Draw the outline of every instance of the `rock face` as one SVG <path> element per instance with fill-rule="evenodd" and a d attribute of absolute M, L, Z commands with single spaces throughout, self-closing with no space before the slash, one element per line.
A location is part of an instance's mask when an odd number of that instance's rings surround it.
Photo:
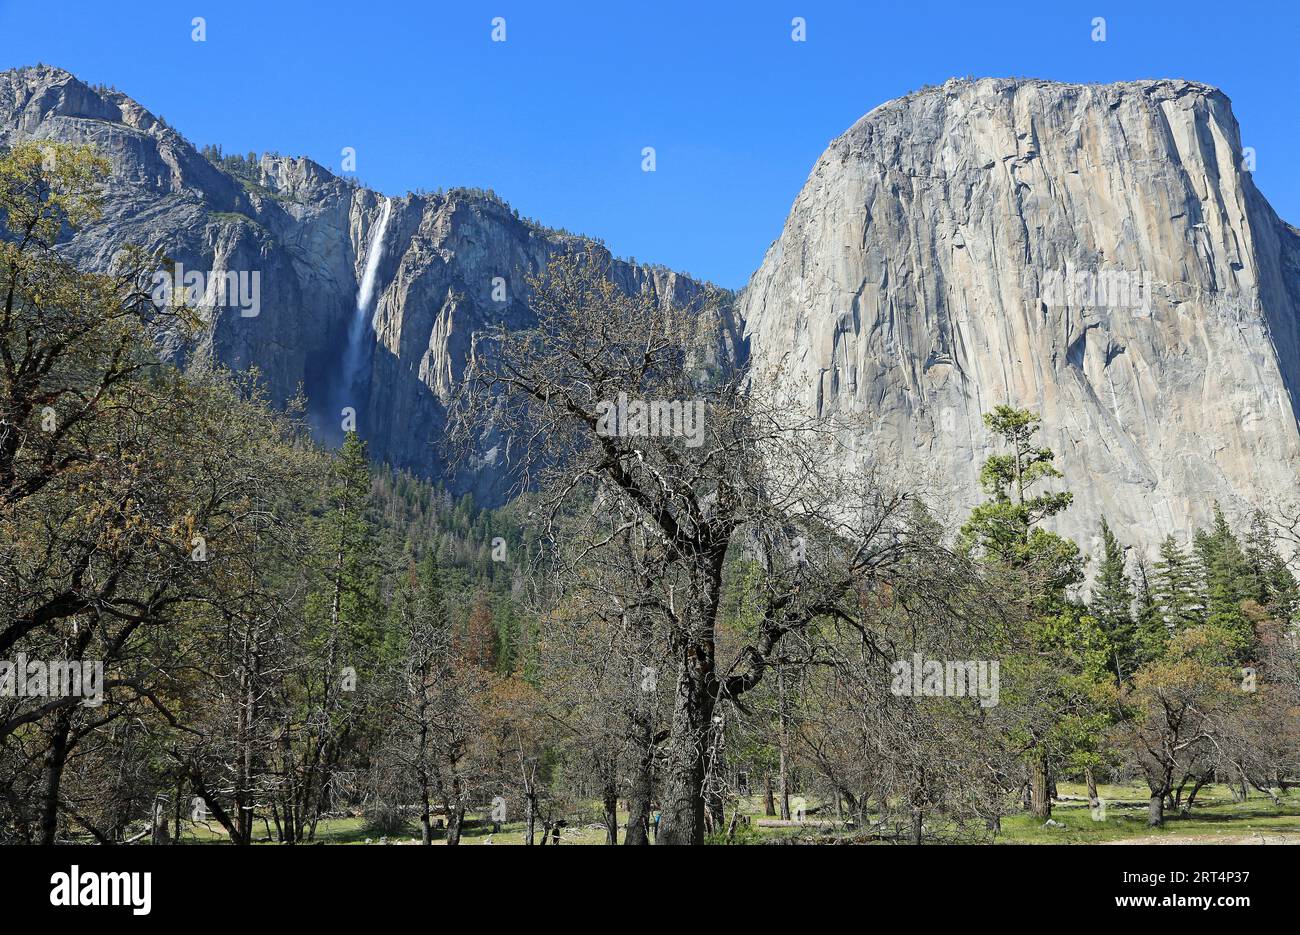
<path fill-rule="evenodd" d="M 836 140 L 815 165 L 784 227 L 742 296 L 754 378 L 798 387 L 802 406 L 856 417 L 851 462 L 878 461 L 903 482 L 916 482 L 942 514 L 959 520 L 979 498 L 978 469 L 992 449 L 980 417 L 1001 402 L 1031 408 L 1043 415 L 1043 443 L 1054 448 L 1076 502 L 1056 526 L 1096 554 L 1097 518 L 1104 514 L 1128 542 L 1144 548 L 1207 521 L 1216 498 L 1231 515 L 1300 496 L 1300 233 L 1278 219 L 1251 180 L 1228 99 L 1216 89 L 1184 81 L 1143 81 L 1104 86 L 986 79 L 950 82 L 877 107 Z"/>
<path fill-rule="evenodd" d="M 240 370 L 257 366 L 276 404 L 306 390 L 314 427 L 325 442 L 341 436 L 339 402 L 356 409 L 358 432 L 371 443 L 372 456 L 474 493 L 485 503 L 499 503 L 509 488 L 504 446 L 487 431 L 477 469 L 446 478 L 441 439 L 449 395 L 461 375 L 472 332 L 498 322 L 521 327 L 529 322 L 527 277 L 542 270 L 555 253 L 594 249 L 609 260 L 608 252 L 587 240 L 526 222 L 491 193 L 464 191 L 393 198 L 361 365 L 367 379 L 340 389 L 341 360 L 368 249 L 381 213 L 383 196 L 340 179 L 310 160 L 272 155 L 217 164 L 129 97 L 114 90 L 89 87 L 64 70 L 40 66 L 0 73 L 0 146 L 28 139 L 94 144 L 112 162 L 103 219 L 76 234 L 66 245 L 67 254 L 90 268 L 106 268 L 128 242 L 163 251 L 190 272 L 258 274 L 257 315 L 233 301 L 210 303 L 211 325 L 197 347 L 166 346 L 175 359 L 197 356 Z M 687 303 L 699 297 L 703 285 L 669 270 L 610 259 L 612 275 L 626 290 L 645 290 L 664 301 Z M 728 320 L 716 354 L 733 361 L 740 328 Z"/>
<path fill-rule="evenodd" d="M 815 166 L 780 236 L 745 290 L 738 312 L 724 310 L 718 362 L 750 365 L 752 379 L 800 388 L 802 406 L 862 419 L 846 468 L 875 460 L 900 482 L 918 487 L 940 514 L 958 521 L 978 499 L 978 466 L 992 450 L 980 417 L 1001 402 L 1038 410 L 1077 501 L 1057 526 L 1089 547 L 1103 513 L 1131 544 L 1144 547 L 1206 521 L 1215 499 L 1237 516 L 1253 505 L 1300 499 L 1300 233 L 1279 220 L 1251 182 L 1227 98 L 1213 88 L 1177 80 L 1079 87 L 1040 81 L 954 81 L 878 107 L 834 142 Z M 277 403 L 305 388 L 321 438 L 338 436 L 339 401 L 352 405 L 375 456 L 427 476 L 442 478 L 445 409 L 475 331 L 498 322 L 517 327 L 529 323 L 527 278 L 558 252 L 585 249 L 589 242 L 524 221 L 490 193 L 462 191 L 392 198 L 363 351 L 365 380 L 340 387 L 341 357 L 384 196 L 344 181 L 310 160 L 280 157 L 214 162 L 130 98 L 44 66 L 0 73 L 0 145 L 30 138 L 94 143 L 113 162 L 104 219 L 67 243 L 70 256 L 101 269 L 126 242 L 163 250 L 190 271 L 260 273 L 258 315 L 218 306 L 198 347 L 169 344 L 168 353 L 259 369 Z M 452 489 L 499 503 L 507 488 L 506 443 L 486 428 L 478 467 L 449 480 Z M 702 285 L 670 271 L 611 261 L 622 287 L 680 303 L 696 299 Z"/>

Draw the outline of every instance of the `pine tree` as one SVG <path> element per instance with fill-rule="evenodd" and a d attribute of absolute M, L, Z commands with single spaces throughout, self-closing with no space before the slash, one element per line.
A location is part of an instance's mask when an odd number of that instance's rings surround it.
<path fill-rule="evenodd" d="M 1172 633 L 1204 622 L 1204 602 L 1201 597 L 1201 576 L 1197 561 L 1185 551 L 1171 533 L 1160 545 L 1159 559 L 1155 564 L 1154 598 L 1163 624 Z"/>
<path fill-rule="evenodd" d="M 1039 484 L 1064 476 L 1054 465 L 1055 453 L 1033 440 L 1042 419 L 1032 412 L 1001 404 L 983 418 L 987 426 L 1010 451 L 990 456 L 982 467 L 980 481 L 990 499 L 976 507 L 960 532 L 959 549 L 1007 573 L 1007 586 L 1023 590 L 1023 599 L 1030 616 L 1025 622 L 1026 652 L 1020 662 L 1043 687 L 1035 703 L 1049 706 L 1066 705 L 1079 672 L 1071 671 L 1076 661 L 1072 653 L 1060 652 L 1062 634 L 1071 628 L 1059 625 L 1069 609 L 1067 590 L 1082 579 L 1082 558 L 1077 544 L 1041 527 L 1041 522 L 1067 509 L 1072 501 L 1072 493 L 1043 491 Z M 1039 819 L 1051 817 L 1052 759 L 1067 756 L 1075 743 L 1068 730 L 1029 730 L 1020 740 L 1028 770 L 1032 813 Z"/>
<path fill-rule="evenodd" d="M 437 634 L 443 639 L 450 639 L 450 617 L 447 609 L 443 569 L 433 550 L 429 548 L 420 564 L 417 577 L 416 604 L 417 623 L 416 632 L 426 634 Z"/>
<path fill-rule="evenodd" d="M 355 433 L 348 433 L 335 464 L 335 477 L 329 493 L 331 510 L 325 521 L 326 554 L 331 555 L 328 633 L 332 653 L 349 659 L 342 663 L 358 668 L 370 660 L 370 652 L 377 642 L 378 593 L 379 569 L 374 559 L 373 528 L 367 516 L 371 486 L 370 468 L 365 445 Z"/>
<path fill-rule="evenodd" d="M 1055 455 L 1051 449 L 1039 447 L 1033 439 L 1042 418 L 1031 412 L 1002 404 L 983 418 L 990 430 L 1010 448 L 1009 453 L 992 455 L 985 463 L 980 474 L 981 485 L 992 498 L 976 507 L 960 531 L 960 547 L 969 554 L 979 551 L 985 559 L 1028 573 L 1039 593 L 1035 601 L 1045 613 L 1053 611 L 1064 601 L 1066 590 L 1082 579 L 1082 560 L 1077 544 L 1041 528 L 1040 523 L 1070 507 L 1072 493 L 1038 491 L 1039 483 L 1064 476 L 1054 465 Z"/>
<path fill-rule="evenodd" d="M 1267 518 L 1260 510 L 1252 514 L 1250 527 L 1243 550 L 1247 580 L 1244 594 L 1263 607 L 1274 617 L 1283 621 L 1292 621 L 1300 611 L 1300 589 L 1295 578 L 1274 547 L 1274 539 Z"/>
<path fill-rule="evenodd" d="M 1225 646 L 1242 658 L 1248 656 L 1254 640 L 1253 626 L 1242 611 L 1242 601 L 1251 596 L 1253 582 L 1248 562 L 1218 503 L 1214 507 L 1214 519 L 1210 530 L 1197 531 L 1196 549 L 1204 576 L 1205 622 L 1220 634 Z"/>
<path fill-rule="evenodd" d="M 1101 521 L 1101 533 L 1103 544 L 1103 553 L 1092 595 L 1091 610 L 1110 646 L 1110 666 L 1118 682 L 1124 681 L 1136 667 L 1137 639 L 1136 626 L 1132 612 L 1133 594 L 1131 584 L 1125 570 L 1124 550 L 1103 517 Z"/>
<path fill-rule="evenodd" d="M 1135 567 L 1134 587 L 1135 601 L 1135 662 L 1140 666 L 1163 656 L 1169 637 L 1169 629 L 1165 624 L 1155 593 L 1154 575 L 1148 560 L 1139 555 Z"/>
<path fill-rule="evenodd" d="M 493 614 L 496 632 L 496 670 L 505 676 L 515 672 L 519 638 L 518 623 L 513 603 L 508 596 L 498 596 Z"/>

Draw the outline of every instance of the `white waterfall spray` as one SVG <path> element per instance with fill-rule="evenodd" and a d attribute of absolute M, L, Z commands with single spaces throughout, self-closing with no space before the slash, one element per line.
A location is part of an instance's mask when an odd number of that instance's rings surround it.
<path fill-rule="evenodd" d="M 350 324 L 342 362 L 339 405 L 357 407 L 356 395 L 360 379 L 367 334 L 370 328 L 377 270 L 383 254 L 385 233 L 391 214 L 391 201 L 384 199 L 379 220 L 374 230 L 368 247 L 360 286 L 353 318 Z"/>
<path fill-rule="evenodd" d="M 379 221 L 368 250 L 357 302 L 358 317 L 363 317 L 372 300 L 376 272 L 383 253 L 383 242 L 391 211 L 391 201 L 384 199 Z"/>

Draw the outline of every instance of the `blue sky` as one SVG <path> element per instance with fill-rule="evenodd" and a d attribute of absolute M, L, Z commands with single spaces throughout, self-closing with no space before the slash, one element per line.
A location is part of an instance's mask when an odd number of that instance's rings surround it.
<path fill-rule="evenodd" d="M 1284 218 L 1300 223 L 1297 58 L 1300 5 L 1203 2 L 896 3 L 756 2 L 438 2 L 121 2 L 0 2 L 0 68 L 43 61 L 124 90 L 198 144 L 219 143 L 228 151 L 270 150 L 307 155 L 338 171 L 343 146 L 357 149 L 357 175 L 386 194 L 459 185 L 490 187 L 529 217 L 604 239 L 616 254 L 664 264 L 733 287 L 742 286 L 774 238 L 813 163 L 829 141 L 878 103 L 952 76 L 1032 76 L 1077 82 L 1179 76 L 1215 84 L 1231 96 L 1246 144 L 1257 150 L 1256 182 Z M 807 22 L 807 42 L 791 42 L 791 19 L 799 15 Z M 1090 40 L 1094 16 L 1106 17 L 1107 42 Z M 492 18 L 506 18 L 506 42 L 491 42 Z M 207 41 L 191 41 L 193 16 L 206 19 Z M 641 171 L 644 146 L 656 148 L 656 172 Z"/>

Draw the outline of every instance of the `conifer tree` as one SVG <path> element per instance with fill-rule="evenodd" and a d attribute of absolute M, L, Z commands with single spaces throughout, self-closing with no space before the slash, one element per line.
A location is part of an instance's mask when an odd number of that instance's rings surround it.
<path fill-rule="evenodd" d="M 1039 490 L 1041 482 L 1063 477 L 1054 464 L 1055 454 L 1051 449 L 1038 446 L 1033 438 L 1042 420 L 1037 414 L 1001 404 L 983 418 L 992 433 L 1010 448 L 1008 452 L 992 455 L 981 469 L 980 482 L 990 499 L 976 507 L 961 530 L 959 545 L 969 554 L 979 552 L 987 560 L 1026 572 L 1038 593 L 1036 602 L 1044 613 L 1059 608 L 1067 589 L 1082 579 L 1082 561 L 1077 544 L 1041 527 L 1041 522 L 1067 509 L 1074 498 L 1070 492 L 1052 492 Z"/>
<path fill-rule="evenodd" d="M 1135 661 L 1139 666 L 1162 656 L 1168 643 L 1169 629 L 1165 624 L 1156 595 L 1155 572 L 1146 556 L 1139 556 L 1135 564 L 1134 583 Z"/>
<path fill-rule="evenodd" d="M 1273 535 L 1267 519 L 1261 511 L 1255 511 L 1251 517 L 1250 527 L 1243 547 L 1246 581 L 1243 595 L 1252 599 L 1280 621 L 1293 621 L 1300 612 L 1300 592 L 1296 579 L 1275 549 Z"/>
<path fill-rule="evenodd" d="M 1218 503 L 1214 507 L 1214 520 L 1209 532 L 1198 533 L 1197 544 L 1205 579 L 1206 623 L 1222 634 L 1226 645 L 1241 658 L 1248 656 L 1254 640 L 1253 626 L 1242 612 L 1242 601 L 1250 596 L 1253 583 L 1249 564 Z"/>
<path fill-rule="evenodd" d="M 1137 639 L 1136 627 L 1132 611 L 1133 590 L 1125 569 L 1124 551 L 1103 516 L 1101 523 L 1101 533 L 1103 544 L 1103 553 L 1092 595 L 1091 610 L 1110 646 L 1110 667 L 1118 682 L 1123 682 L 1136 667 Z"/>
<path fill-rule="evenodd" d="M 1173 632 L 1200 624 L 1204 619 L 1204 604 L 1201 597 L 1201 576 L 1196 559 L 1188 554 L 1171 533 L 1160 545 L 1159 560 L 1155 564 L 1155 576 L 1153 594 L 1160 618 L 1167 630 Z"/>
<path fill-rule="evenodd" d="M 1002 404 L 983 417 L 986 425 L 1009 450 L 989 457 L 981 470 L 981 484 L 991 498 L 975 508 L 959 534 L 959 549 L 1005 573 L 1006 587 L 1018 589 L 1028 616 L 1023 637 L 1029 643 L 1014 663 L 1020 678 L 1037 685 L 1034 704 L 1047 713 L 1046 717 L 1030 717 L 1020 742 L 1028 765 L 1031 809 L 1039 820 L 1051 817 L 1052 762 L 1072 755 L 1075 744 L 1069 728 L 1062 730 L 1066 711 L 1080 708 L 1075 684 L 1082 675 L 1076 663 L 1082 657 L 1066 644 L 1073 626 L 1061 622 L 1072 618 L 1066 591 L 1082 579 L 1082 558 L 1077 544 L 1041 527 L 1041 522 L 1064 511 L 1072 501 L 1072 493 L 1043 491 L 1040 483 L 1064 476 L 1054 465 L 1055 453 L 1034 441 L 1042 417 L 1029 411 Z"/>

